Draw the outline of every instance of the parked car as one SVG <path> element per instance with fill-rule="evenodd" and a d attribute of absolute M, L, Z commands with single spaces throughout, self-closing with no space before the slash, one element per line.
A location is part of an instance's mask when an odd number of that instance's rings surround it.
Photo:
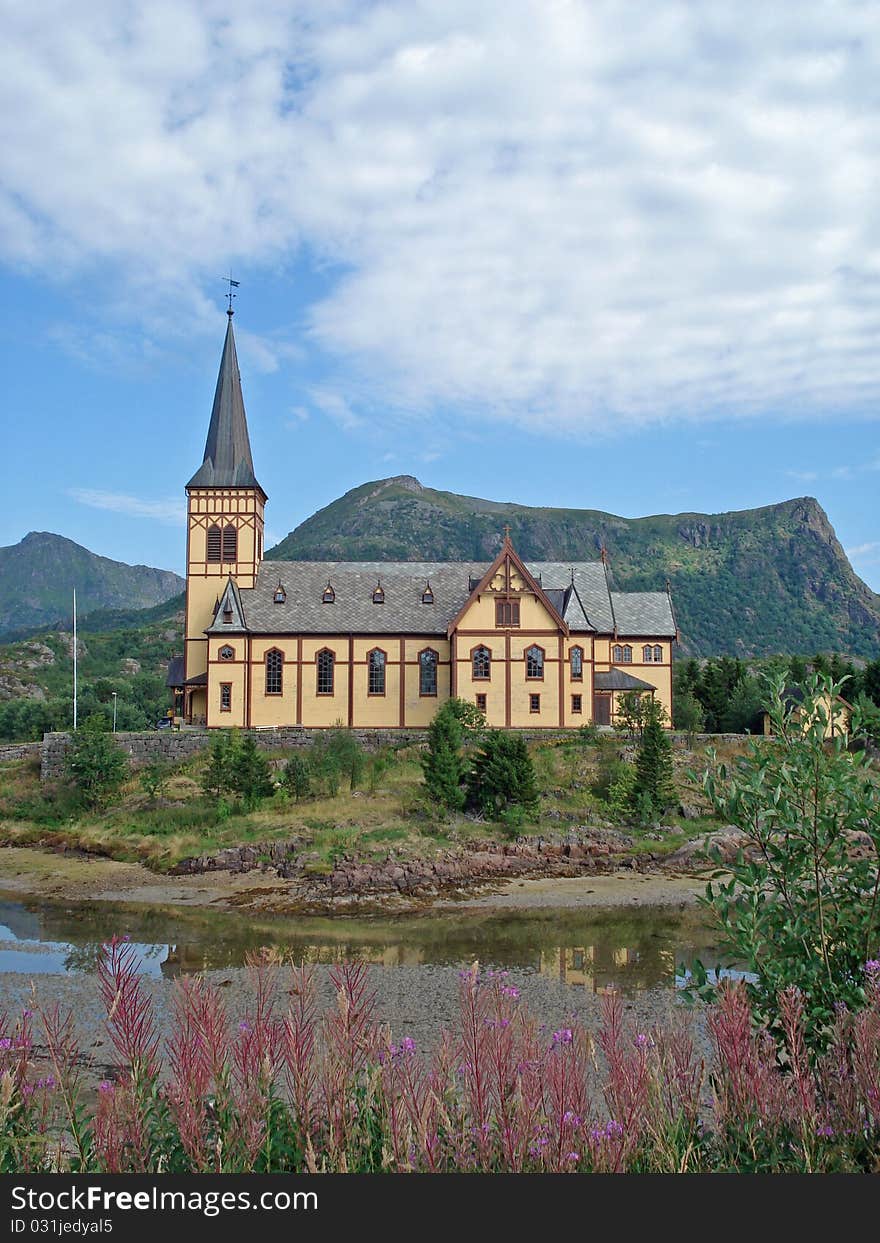
<path fill-rule="evenodd" d="M 158 719 L 155 725 L 155 729 L 160 730 L 167 729 L 171 729 L 173 725 L 173 720 L 168 717 L 163 717 Z"/>

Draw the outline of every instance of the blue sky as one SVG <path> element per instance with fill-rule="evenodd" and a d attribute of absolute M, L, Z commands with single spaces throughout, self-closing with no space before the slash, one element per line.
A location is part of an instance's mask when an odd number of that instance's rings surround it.
<path fill-rule="evenodd" d="M 201 460 L 225 324 L 222 274 L 241 280 L 235 324 L 257 474 L 270 496 L 266 525 L 272 541 L 352 486 L 394 474 L 415 474 L 427 485 L 497 499 L 604 509 L 626 515 L 747 508 L 809 493 L 824 505 L 858 573 L 880 589 L 880 192 L 880 28 L 872 5 L 815 3 L 714 6 L 613 0 L 391 0 L 386 4 L 256 0 L 244 9 L 221 0 L 47 2 L 3 9 L 0 28 L 8 60 L 0 79 L 0 231 L 6 444 L 0 544 L 16 543 L 29 529 L 58 531 L 109 557 L 183 570 L 182 486 Z"/>

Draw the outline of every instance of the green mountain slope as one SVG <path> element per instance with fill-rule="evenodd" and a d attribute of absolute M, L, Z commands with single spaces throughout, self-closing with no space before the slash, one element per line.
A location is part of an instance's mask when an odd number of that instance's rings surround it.
<path fill-rule="evenodd" d="M 176 573 L 140 565 L 132 566 L 99 556 L 68 539 L 51 533 L 31 532 L 17 545 L 0 548 L 0 637 L 11 638 L 70 623 L 73 591 L 76 587 L 78 613 L 83 620 L 94 610 L 121 610 L 129 612 L 162 604 L 181 592 L 185 583 Z"/>
<path fill-rule="evenodd" d="M 357 487 L 307 520 L 265 555 L 277 560 L 488 559 L 496 553 L 508 523 L 515 546 L 528 559 L 592 559 L 605 543 L 618 590 L 658 590 L 670 579 L 684 652 L 699 655 L 729 653 L 743 656 L 831 650 L 869 657 L 880 653 L 880 599 L 854 573 L 823 509 L 814 498 L 799 498 L 763 508 L 711 515 L 694 513 L 627 519 L 598 511 L 524 506 L 472 498 L 426 488 L 411 476 L 401 476 Z"/>

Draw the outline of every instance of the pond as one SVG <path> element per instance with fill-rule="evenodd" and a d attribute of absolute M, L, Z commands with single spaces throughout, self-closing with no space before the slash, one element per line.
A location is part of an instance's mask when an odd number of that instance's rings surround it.
<path fill-rule="evenodd" d="M 477 960 L 486 968 L 513 970 L 520 977 L 540 977 L 562 988 L 600 993 L 614 987 L 630 997 L 648 990 L 673 990 L 696 956 L 713 968 L 718 958 L 701 912 L 691 906 L 681 911 L 667 907 L 549 908 L 516 911 L 452 910 L 391 918 L 278 918 L 242 913 L 103 903 L 57 903 L 0 896 L 0 971 L 6 978 L 94 974 L 102 942 L 114 935 L 130 937 L 143 974 L 166 981 L 188 972 L 233 969 L 244 965 L 248 956 L 266 945 L 281 949 L 294 960 L 325 964 L 347 959 L 367 962 L 387 972 L 425 968 L 463 968 Z"/>

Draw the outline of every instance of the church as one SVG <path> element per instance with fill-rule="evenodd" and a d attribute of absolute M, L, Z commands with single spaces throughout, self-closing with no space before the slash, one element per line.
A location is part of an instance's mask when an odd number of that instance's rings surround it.
<path fill-rule="evenodd" d="M 325 727 L 338 726 L 391 729 L 427 727 L 443 699 L 456 695 L 475 704 L 494 728 L 561 729 L 615 724 L 620 694 L 633 691 L 654 695 L 672 719 L 672 646 L 678 636 L 669 592 L 615 592 L 606 558 L 582 562 L 523 561 L 505 528 L 493 562 L 284 562 L 263 560 L 264 514 L 267 496 L 255 476 L 230 311 L 203 462 L 188 483 L 185 654 L 168 671 L 177 713 L 188 723 L 215 728 Z"/>

